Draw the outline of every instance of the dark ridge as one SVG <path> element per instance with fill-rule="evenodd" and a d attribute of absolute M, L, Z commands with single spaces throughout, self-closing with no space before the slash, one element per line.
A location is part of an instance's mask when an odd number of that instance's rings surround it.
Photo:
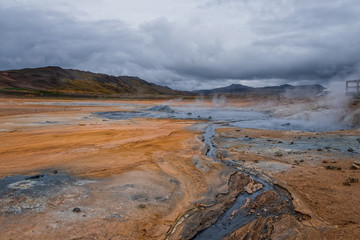
<path fill-rule="evenodd" d="M 129 76 L 114 76 L 71 69 L 65 69 L 55 66 L 37 68 L 28 68 L 17 70 L 0 71 L 0 93 L 12 93 L 38 95 L 68 95 L 81 96 L 134 96 L 161 96 L 188 95 L 188 92 L 174 90 L 170 88 L 151 83 L 137 77 Z"/>
<path fill-rule="evenodd" d="M 258 96 L 279 95 L 297 97 L 308 97 L 315 96 L 323 92 L 325 89 L 324 87 L 318 84 L 310 85 L 305 85 L 293 86 L 288 84 L 284 84 L 279 86 L 273 86 L 253 88 L 239 84 L 232 84 L 232 85 L 225 87 L 206 90 L 202 90 L 194 91 L 194 94 L 211 95 L 222 94 L 226 95 L 243 96 L 253 95 L 254 96 Z"/>
<path fill-rule="evenodd" d="M 232 84 L 232 85 L 225 87 L 218 88 L 206 90 L 200 90 L 194 91 L 194 93 L 207 95 L 210 94 L 227 93 L 240 93 L 253 88 L 240 84 Z"/>

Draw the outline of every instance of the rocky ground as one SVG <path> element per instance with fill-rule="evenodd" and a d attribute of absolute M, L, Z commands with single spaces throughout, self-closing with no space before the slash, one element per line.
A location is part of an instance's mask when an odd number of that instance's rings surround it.
<path fill-rule="evenodd" d="M 5 98 L 0 101 L 0 235 L 3 239 L 189 239 L 215 222 L 221 213 L 233 203 L 238 194 L 254 194 L 262 188 L 252 177 L 235 170 L 240 169 L 275 186 L 274 190 L 264 189 L 251 200 L 244 196 L 244 202 L 231 212 L 229 218 L 234 219 L 241 213 L 254 217 L 236 230 L 229 232 L 226 239 L 356 239 L 360 234 L 360 217 L 358 200 L 360 196 L 360 129 L 325 132 L 283 131 L 254 129 L 229 126 L 217 128 L 212 144 L 217 147 L 215 152 L 218 163 L 206 155 L 207 150 L 202 133 L 208 125 L 207 121 L 189 119 L 106 119 L 92 113 L 103 111 L 126 111 L 160 105 L 161 101 L 93 101 L 14 99 Z M 274 106 L 254 105 L 254 108 L 266 108 L 279 115 L 283 114 L 283 109 L 273 110 Z M 237 101 L 232 103 L 236 107 L 248 107 L 253 103 Z M 167 103 L 176 106 L 194 103 L 174 101 Z M 205 102 L 206 106 L 218 103 Z"/>
<path fill-rule="evenodd" d="M 287 216 L 287 220 L 277 219 L 258 219 L 242 228 L 234 235 L 238 238 L 228 238 L 231 239 L 239 239 L 239 236 L 245 236 L 250 231 L 251 236 L 255 239 L 261 238 L 257 230 L 248 229 L 259 228 L 270 224 L 274 229 L 270 236 L 274 237 L 284 229 L 284 220 L 288 229 L 294 228 L 293 235 L 289 234 L 286 238 L 309 239 L 313 236 L 321 236 L 325 239 L 357 239 L 360 233 L 360 220 L 358 200 L 360 196 L 360 186 L 359 182 L 360 176 L 360 145 L 360 130 L 346 130 L 334 132 L 314 133 L 309 132 L 261 130 L 253 129 L 224 128 L 217 130 L 219 134 L 215 141 L 219 148 L 218 157 L 225 162 L 234 162 L 240 164 L 245 170 L 269 179 L 273 183 L 290 192 L 295 210 L 303 215 L 306 221 L 299 222 Z"/>

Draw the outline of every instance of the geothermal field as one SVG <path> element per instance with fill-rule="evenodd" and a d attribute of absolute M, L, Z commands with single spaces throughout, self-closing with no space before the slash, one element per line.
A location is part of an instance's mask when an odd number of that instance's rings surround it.
<path fill-rule="evenodd" d="M 223 98 L 184 100 L 72 100 L 21 98 L 1 98 L 0 106 L 0 239 L 9 239 L 359 239 L 360 233 L 360 102 L 356 98 L 319 96 L 311 99 L 286 98 L 282 99 L 229 99 Z"/>

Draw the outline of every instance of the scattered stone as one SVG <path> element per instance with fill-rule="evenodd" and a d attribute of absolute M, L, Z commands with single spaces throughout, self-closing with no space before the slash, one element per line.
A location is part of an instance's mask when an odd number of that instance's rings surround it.
<path fill-rule="evenodd" d="M 328 161 L 327 160 L 323 160 L 322 163 L 328 163 Z"/>
<path fill-rule="evenodd" d="M 323 166 L 326 168 L 324 169 L 331 170 L 342 170 L 341 167 L 327 165 Z"/>
<path fill-rule="evenodd" d="M 357 139 L 358 143 L 360 143 L 360 138 Z"/>
<path fill-rule="evenodd" d="M 354 152 L 354 151 L 350 146 L 347 151 L 350 152 Z"/>
<path fill-rule="evenodd" d="M 358 161 L 354 161 L 354 164 L 360 166 L 360 162 Z"/>
<path fill-rule="evenodd" d="M 301 161 L 300 159 L 300 162 L 304 162 L 303 158 Z"/>
<path fill-rule="evenodd" d="M 284 155 L 279 151 L 278 151 L 274 153 L 274 156 L 278 157 L 282 157 Z"/>
<path fill-rule="evenodd" d="M 320 148 L 317 148 L 317 151 L 324 151 Z"/>
<path fill-rule="evenodd" d="M 255 163 L 259 163 L 259 160 L 254 160 Z"/>
<path fill-rule="evenodd" d="M 235 215 L 238 211 L 240 209 L 238 209 L 234 210 L 231 214 L 230 220 L 231 219 L 232 220 Z"/>
<path fill-rule="evenodd" d="M 245 191 L 249 194 L 251 194 L 263 188 L 263 185 L 260 183 L 253 181 L 251 182 L 247 185 L 244 188 Z"/>
<path fill-rule="evenodd" d="M 284 143 L 282 141 L 278 141 L 278 143 Z"/>
<path fill-rule="evenodd" d="M 246 198 L 246 201 L 244 205 L 240 207 L 240 209 L 244 208 L 248 208 L 250 205 L 251 199 L 250 198 Z"/>
<path fill-rule="evenodd" d="M 290 126 L 292 124 L 288 122 L 286 123 L 280 125 L 282 126 Z"/>
<path fill-rule="evenodd" d="M 349 177 L 348 179 L 350 183 L 356 183 L 360 181 L 358 180 L 360 179 L 356 178 Z"/>
<path fill-rule="evenodd" d="M 288 144 L 293 145 L 295 143 L 292 141 Z"/>
<path fill-rule="evenodd" d="M 139 204 L 138 207 L 139 208 L 143 209 L 147 207 L 146 206 L 145 204 Z"/>
<path fill-rule="evenodd" d="M 357 170 L 359 170 L 360 168 L 360 166 L 354 163 L 354 164 L 351 165 L 350 169 Z"/>
<path fill-rule="evenodd" d="M 353 183 L 357 183 L 360 181 L 358 180 L 360 179 L 356 178 L 349 177 L 343 184 L 343 185 L 348 186 L 352 185 L 350 184 Z"/>
<path fill-rule="evenodd" d="M 334 160 L 332 161 L 330 162 L 332 163 L 336 163 L 336 161 Z"/>
<path fill-rule="evenodd" d="M 76 213 L 80 213 L 81 211 L 82 210 L 78 207 L 75 207 L 72 211 Z"/>
<path fill-rule="evenodd" d="M 351 185 L 349 181 L 347 180 L 342 184 L 346 186 L 350 186 Z"/>
<path fill-rule="evenodd" d="M 57 170 L 53 170 L 53 174 L 57 174 L 59 172 Z"/>
<path fill-rule="evenodd" d="M 297 165 L 299 165 L 299 161 L 297 160 L 296 160 L 293 162 Z"/>

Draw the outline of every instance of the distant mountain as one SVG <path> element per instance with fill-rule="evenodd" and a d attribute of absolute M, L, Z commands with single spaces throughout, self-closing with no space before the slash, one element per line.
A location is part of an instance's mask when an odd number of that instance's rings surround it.
<path fill-rule="evenodd" d="M 207 95 L 214 94 L 225 93 L 234 94 L 243 92 L 247 90 L 252 89 L 252 87 L 244 86 L 246 85 L 236 84 L 232 84 L 232 85 L 225 87 L 218 88 L 207 90 L 198 90 L 193 92 L 197 94 L 202 94 Z"/>
<path fill-rule="evenodd" d="M 117 77 L 104 74 L 95 73 L 84 71 L 69 69 L 64 69 L 54 66 L 47 67 L 16 70 L 0 71 L 0 93 L 17 94 L 46 95 L 86 96 L 126 96 L 149 97 L 169 95 L 187 95 L 187 92 L 173 90 L 167 87 L 161 86 L 148 82 L 137 77 L 125 76 L 121 76 Z"/>
<path fill-rule="evenodd" d="M 310 85 L 305 85 L 293 86 L 288 84 L 284 84 L 279 86 L 273 86 L 253 88 L 239 84 L 232 84 L 232 85 L 225 87 L 206 90 L 202 90 L 194 91 L 195 94 L 211 95 L 220 94 L 240 96 L 249 95 L 259 96 L 276 95 L 284 95 L 296 97 L 306 97 L 315 96 L 323 92 L 325 89 L 324 87 L 318 84 Z"/>
<path fill-rule="evenodd" d="M 305 97 L 317 95 L 322 92 L 325 88 L 320 85 L 310 85 L 294 86 L 287 84 L 276 86 L 258 88 L 254 88 L 239 84 L 235 84 L 225 87 L 206 90 L 200 90 L 191 92 L 179 91 L 171 89 L 167 87 L 150 83 L 137 77 L 125 76 L 115 76 L 70 69 L 65 69 L 54 66 L 49 67 L 15 70 L 0 71 L 0 93 L 11 94 L 29 95 L 66 96 L 95 97 L 148 97 L 150 98 L 197 95 L 208 95 L 223 94 L 229 96 L 254 96 L 285 95 L 299 97 Z"/>

